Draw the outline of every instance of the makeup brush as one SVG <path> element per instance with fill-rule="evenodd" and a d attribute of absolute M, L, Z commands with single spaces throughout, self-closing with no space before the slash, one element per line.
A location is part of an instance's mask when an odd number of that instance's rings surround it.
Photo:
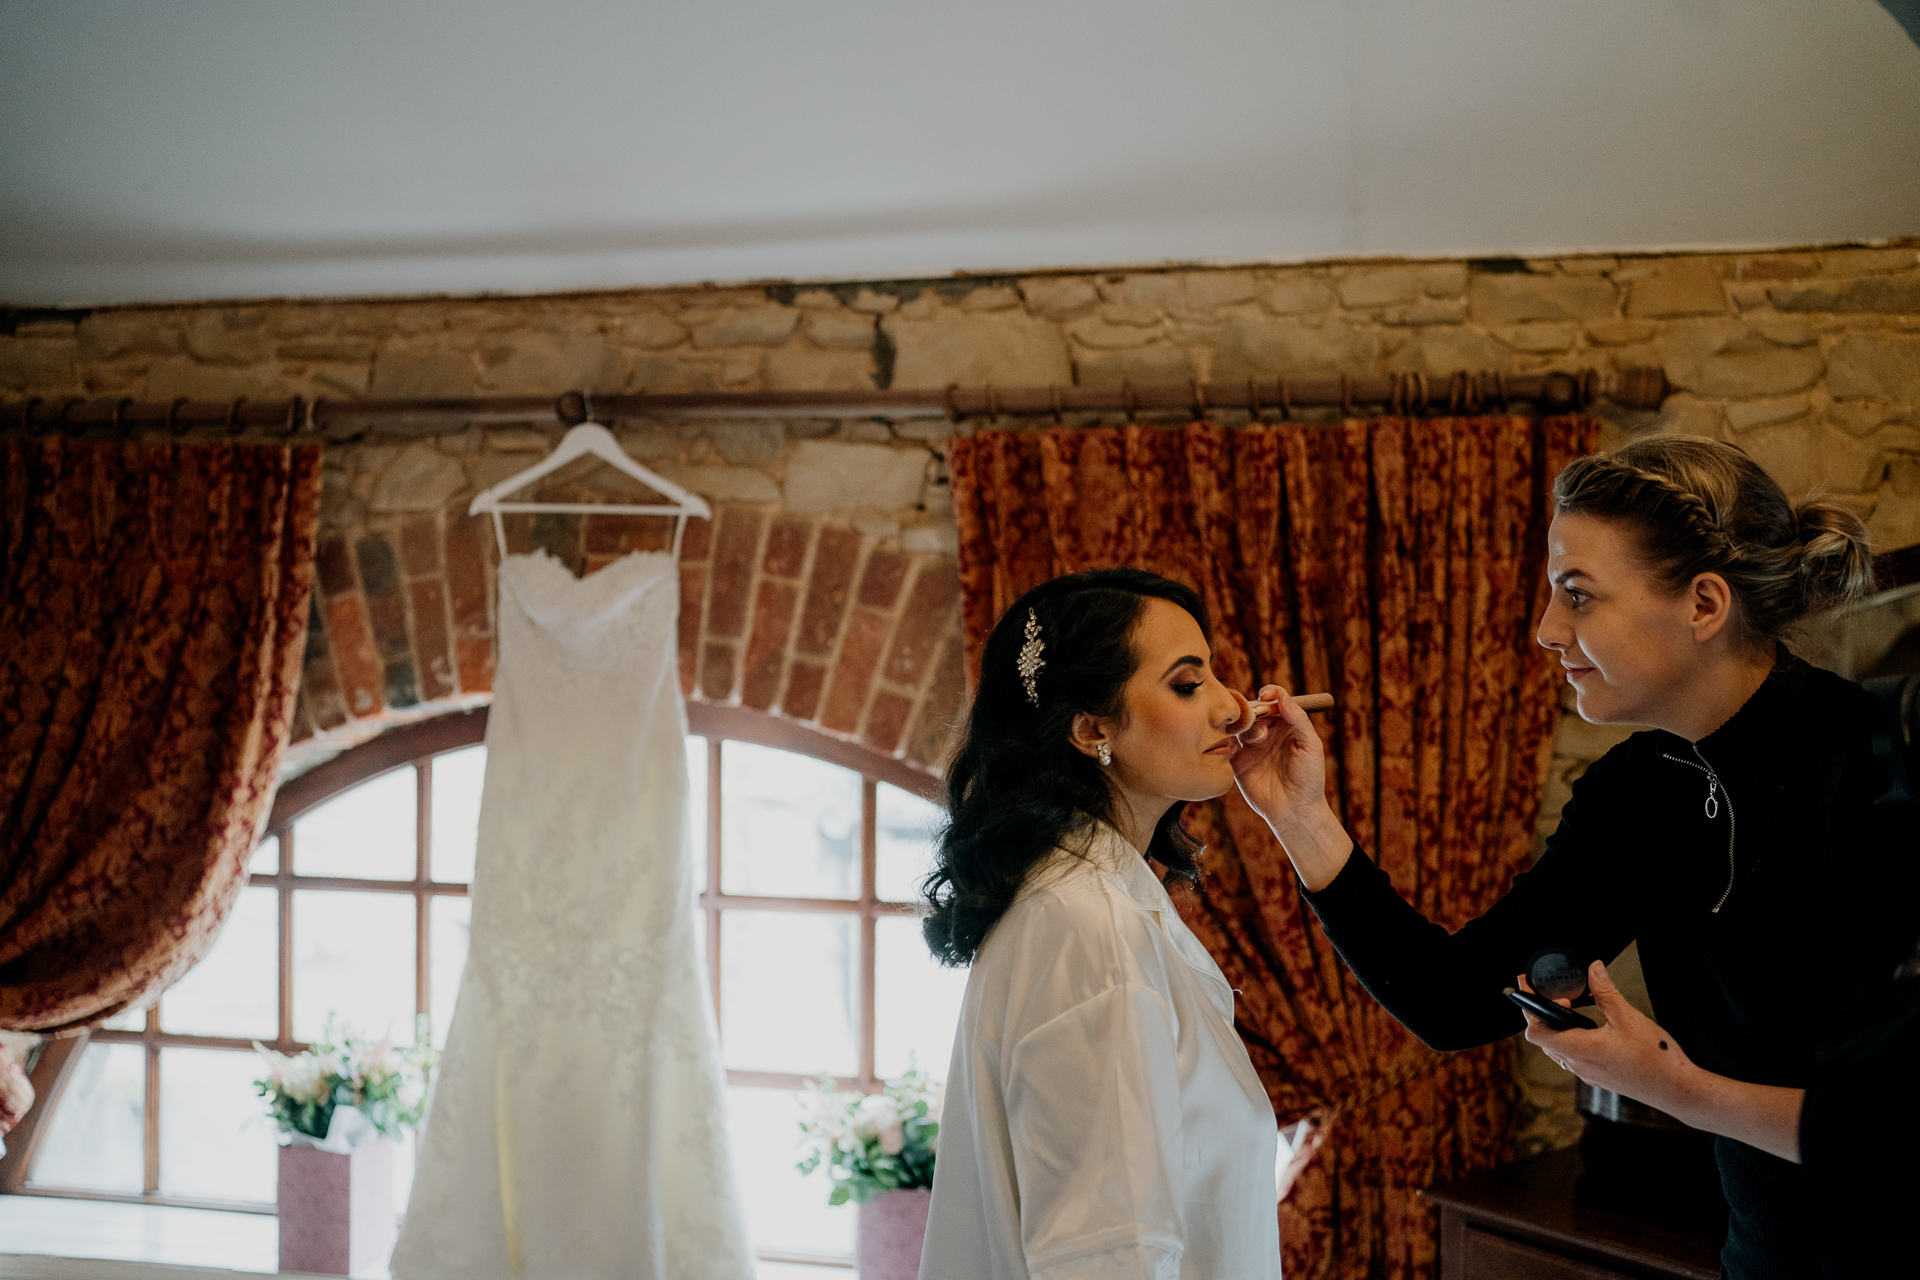
<path fill-rule="evenodd" d="M 1311 712 L 1326 710 L 1331 710 L 1334 705 L 1333 695 L 1326 693 L 1315 693 L 1298 696 L 1295 700 L 1302 709 Z M 1279 704 L 1271 701 L 1252 701 L 1249 705 L 1256 718 L 1273 714 Z"/>

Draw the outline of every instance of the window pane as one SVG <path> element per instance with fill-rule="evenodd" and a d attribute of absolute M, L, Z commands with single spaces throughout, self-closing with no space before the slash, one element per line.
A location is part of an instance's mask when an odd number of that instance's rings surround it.
<path fill-rule="evenodd" d="M 412 879 L 415 875 L 417 773 L 410 765 L 367 781 L 316 808 L 295 822 L 293 845 L 297 873 L 312 876 L 338 876 L 367 879 Z"/>
<path fill-rule="evenodd" d="M 100 1024 L 106 1029 L 140 1032 L 145 1029 L 147 1012 L 145 1008 L 136 1007 L 125 1010 Z"/>
<path fill-rule="evenodd" d="M 31 1172 L 36 1185 L 103 1191 L 140 1193 L 144 1183 L 144 1144 L 145 1050 L 138 1045 L 94 1045 L 82 1050 L 82 1058 L 55 1114 Z"/>
<path fill-rule="evenodd" d="M 831 1255 L 852 1255 L 858 1211 L 850 1204 L 833 1208 L 826 1204 L 832 1186 L 823 1170 L 802 1177 L 795 1167 L 801 1156 L 799 1131 L 800 1105 L 790 1090 L 736 1087 L 728 1089 L 730 1144 L 751 1238 L 757 1248 Z"/>
<path fill-rule="evenodd" d="M 690 735 L 686 740 L 686 758 L 689 778 L 688 799 L 688 824 L 689 842 L 694 862 L 693 879 L 696 894 L 705 892 L 708 886 L 708 741 L 704 736 Z"/>
<path fill-rule="evenodd" d="M 278 1035 L 278 929 L 277 890 L 265 887 L 244 888 L 211 953 L 164 995 L 161 1006 L 161 1025 L 166 1032 L 182 1034 L 273 1039 Z"/>
<path fill-rule="evenodd" d="M 431 968 L 432 1042 L 436 1048 L 444 1049 L 469 948 L 470 934 L 471 900 L 464 897 L 434 896 L 429 905 Z"/>
<path fill-rule="evenodd" d="M 280 843 L 277 836 L 269 836 L 258 845 L 249 863 L 249 874 L 275 875 L 279 869 L 279 853 Z"/>
<path fill-rule="evenodd" d="M 856 772 L 794 753 L 743 742 L 727 741 L 722 749 L 722 800 L 723 888 L 729 893 L 840 898 L 858 897 L 861 778 Z"/>
<path fill-rule="evenodd" d="M 486 751 L 484 744 L 441 755 L 432 759 L 431 776 L 432 810 L 432 879 L 443 882 L 469 883 L 473 874 Z"/>
<path fill-rule="evenodd" d="M 850 1075 L 857 1069 L 855 1046 L 858 919 L 847 915 L 728 911 L 722 914 L 722 1035 L 725 1063 L 731 1068 Z"/>
<path fill-rule="evenodd" d="M 276 1198 L 277 1142 L 265 1099 L 259 1096 L 251 1082 L 264 1073 L 265 1062 L 255 1053 L 204 1049 L 167 1049 L 161 1053 L 161 1191 L 168 1195 L 271 1202 Z"/>
<path fill-rule="evenodd" d="M 939 966 L 928 952 L 917 916 L 878 917 L 875 922 L 875 1070 L 882 1078 L 891 1079 L 915 1065 L 941 1080 L 947 1075 L 968 972 Z"/>
<path fill-rule="evenodd" d="M 391 1035 L 397 1044 L 412 1043 L 415 996 L 414 959 L 414 899 L 409 894 L 301 891 L 294 894 L 294 988 L 293 1033 L 297 1040 L 312 1041 L 322 1036 L 328 1015 L 336 1014 L 342 1029 L 373 1037 Z"/>
<path fill-rule="evenodd" d="M 919 897 L 921 880 L 933 868 L 933 837 L 946 818 L 944 809 L 918 796 L 886 783 L 878 783 L 876 801 L 876 896 L 883 901 L 911 903 Z"/>

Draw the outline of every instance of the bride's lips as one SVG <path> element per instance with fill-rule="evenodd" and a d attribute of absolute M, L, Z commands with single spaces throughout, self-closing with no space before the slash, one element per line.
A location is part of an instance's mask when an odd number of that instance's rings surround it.
<path fill-rule="evenodd" d="M 1203 754 L 1212 755 L 1231 755 L 1240 745 L 1235 738 L 1228 737 L 1206 750 Z"/>
<path fill-rule="evenodd" d="M 1586 676 L 1592 673 L 1596 669 L 1590 666 L 1579 666 L 1563 663 L 1567 678 L 1571 682 L 1577 683 Z"/>

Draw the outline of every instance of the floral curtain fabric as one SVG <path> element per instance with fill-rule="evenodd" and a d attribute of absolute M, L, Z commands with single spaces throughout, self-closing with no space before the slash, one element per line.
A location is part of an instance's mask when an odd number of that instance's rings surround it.
<path fill-rule="evenodd" d="M 985 433 L 952 442 L 950 464 L 960 541 L 963 606 L 972 662 L 998 614 L 1032 584 L 1085 568 L 1131 563 L 1193 584 L 1209 604 L 1218 675 L 1243 691 L 1265 682 L 1335 694 L 1336 712 L 1317 719 L 1329 744 L 1330 793 L 1348 828 L 1423 913 L 1452 929 L 1483 911 L 1527 864 L 1557 707 L 1552 656 L 1531 638 L 1544 598 L 1544 548 L 1552 477 L 1599 436 L 1591 417 L 1386 418 L 1324 426 L 1142 428 Z M 1204 886 L 1173 897 L 1241 996 L 1237 1022 L 1282 1123 L 1317 1118 L 1327 1139 L 1280 1207 L 1285 1269 L 1290 1276 L 1422 1278 L 1434 1274 L 1436 1225 L 1418 1190 L 1512 1156 L 1518 1105 L 1510 1044 L 1444 1056 L 1427 1050 L 1364 992 L 1311 919 L 1290 866 L 1263 823 L 1233 794 L 1191 811 L 1187 825 L 1207 843 Z"/>
<path fill-rule="evenodd" d="M 56 438 L 0 441 L 0 1028 L 47 1032 L 93 1023 L 143 1001 L 182 976 L 211 946 L 246 879 L 248 854 L 269 801 L 289 728 L 306 634 L 320 488 L 320 450 L 314 447 L 101 443 Z"/>

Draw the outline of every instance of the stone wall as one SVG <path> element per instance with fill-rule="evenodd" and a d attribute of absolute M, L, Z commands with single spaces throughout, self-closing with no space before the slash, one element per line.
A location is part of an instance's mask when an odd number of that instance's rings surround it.
<path fill-rule="evenodd" d="M 1644 431 L 1686 431 L 1740 442 L 1793 493 L 1824 487 L 1858 508 L 1882 550 L 1920 540 L 1920 242 L 1898 246 L 1764 253 L 1326 264 L 1235 269 L 1092 272 L 850 284 L 668 289 L 532 298 L 243 303 L 0 313 L 0 394 L 47 397 L 413 397 L 604 392 L 1154 383 L 1328 374 L 1662 367 L 1678 390 L 1657 413 L 1598 407 L 1612 443 Z M 681 676 L 690 698 L 751 706 L 933 765 L 964 698 L 943 439 L 976 423 L 800 420 L 613 424 L 629 452 L 715 504 L 715 522 L 691 526 L 682 555 Z M 509 426 L 420 439 L 375 437 L 329 446 L 320 579 L 299 718 L 309 757 L 394 722 L 484 698 L 491 687 L 496 550 L 486 523 L 463 514 L 472 494 L 529 464 L 558 441 L 559 430 Z M 521 516 L 508 524 L 514 550 L 542 547 L 584 573 L 631 549 L 666 546 L 664 521 Z M 1623 733 L 1563 716 L 1539 824 L 1551 830 L 1572 781 Z M 1574 1134 L 1568 1081 L 1532 1059 L 1522 1073 L 1540 1113 L 1527 1141 L 1552 1146 Z M 541 496 L 572 500 L 631 495 L 606 469 L 551 476 Z"/>

